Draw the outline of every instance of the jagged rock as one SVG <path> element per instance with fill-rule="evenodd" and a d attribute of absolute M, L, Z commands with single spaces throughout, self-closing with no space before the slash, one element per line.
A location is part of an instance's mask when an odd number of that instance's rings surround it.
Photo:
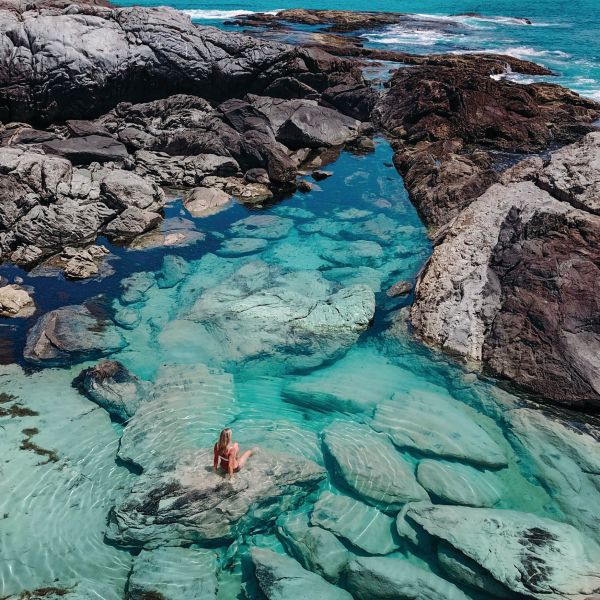
<path fill-rule="evenodd" d="M 104 202 L 112 208 L 121 211 L 131 207 L 156 212 L 164 206 L 164 194 L 158 186 L 132 172 L 114 168 L 101 178 L 100 188 Z"/>
<path fill-rule="evenodd" d="M 322 527 L 347 540 L 353 545 L 366 553 L 376 555 L 386 555 L 396 550 L 399 546 L 394 537 L 394 520 L 376 509 L 353 499 L 347 496 L 335 495 L 329 492 L 324 492 L 315 504 L 310 520 L 312 525 Z"/>
<path fill-rule="evenodd" d="M 170 450 L 161 463 L 141 475 L 124 501 L 111 511 L 106 537 L 119 545 L 143 547 L 149 549 L 165 546 L 178 546 L 192 543 L 223 542 L 262 528 L 282 513 L 298 506 L 324 477 L 323 469 L 310 461 L 259 449 L 240 471 L 230 481 L 221 473 L 212 472 L 212 448 L 205 450 L 189 451 L 175 457 L 169 457 Z"/>
<path fill-rule="evenodd" d="M 344 545 L 340 542 L 334 534 L 320 527 L 312 527 L 306 514 L 301 513 L 290 515 L 280 516 L 277 521 L 277 535 L 290 555 L 301 563 L 304 568 L 317 574 L 329 581 L 335 583 L 339 578 L 340 574 L 346 565 L 351 555 Z"/>
<path fill-rule="evenodd" d="M 284 600 L 295 597 L 300 597 L 310 594 L 311 599 L 318 600 L 351 600 L 352 596 L 347 592 L 328 583 L 318 575 L 306 570 L 297 562 L 289 557 L 264 548 L 251 548 L 252 561 L 255 567 L 255 574 L 261 590 L 268 600 Z"/>
<path fill-rule="evenodd" d="M 197 187 L 185 198 L 184 205 L 193 217 L 206 217 L 217 213 L 225 209 L 231 202 L 231 198 L 229 194 L 221 190 L 213 188 Z"/>
<path fill-rule="evenodd" d="M 121 349 L 126 346 L 126 342 L 108 319 L 97 311 L 92 312 L 87 305 L 76 305 L 62 307 L 42 315 L 28 333 L 24 353 L 25 360 L 34 364 L 49 365 L 64 365 L 79 361 L 93 359 L 108 355 Z"/>
<path fill-rule="evenodd" d="M 153 228 L 162 221 L 162 216 L 158 213 L 145 210 L 134 207 L 129 207 L 122 212 L 105 227 L 104 231 L 109 238 L 126 239 L 135 237 Z"/>
<path fill-rule="evenodd" d="M 14 283 L 0 287 L 0 316 L 4 317 L 19 318 L 31 316 L 35 311 L 35 304 L 29 292 Z"/>
<path fill-rule="evenodd" d="M 98 122 L 86 120 L 78 120 L 74 119 L 72 120 L 67 120 L 65 124 L 71 136 L 76 137 L 81 137 L 94 135 L 99 136 L 110 136 L 108 130 Z"/>
<path fill-rule="evenodd" d="M 334 172 L 328 171 L 320 170 L 316 170 L 311 173 L 311 175 L 315 181 L 322 181 L 332 176 Z"/>
<path fill-rule="evenodd" d="M 430 493 L 446 503 L 478 507 L 493 507 L 500 501 L 505 490 L 499 479 L 491 473 L 485 473 L 467 465 L 462 465 L 458 463 L 443 462 L 432 460 L 422 460 L 419 464 L 417 471 L 417 481 Z"/>
<path fill-rule="evenodd" d="M 434 537 L 447 542 L 455 549 L 479 565 L 492 577 L 515 593 L 522 594 L 532 598 L 555 600 L 567 598 L 585 598 L 600 592 L 600 576 L 596 567 L 600 560 L 600 548 L 581 532 L 569 525 L 531 514 L 507 510 L 430 505 L 420 503 L 410 505 L 406 515 Z"/>
<path fill-rule="evenodd" d="M 126 421 L 135 414 L 147 391 L 147 386 L 134 375 L 128 371 L 126 367 L 117 361 L 111 360 L 104 360 L 91 367 L 84 370 L 79 376 L 81 389 L 88 398 L 103 408 L 114 418 L 119 421 Z"/>
<path fill-rule="evenodd" d="M 494 468 L 508 465 L 503 451 L 482 427 L 473 418 L 474 412 L 464 404 L 435 393 L 400 392 L 394 395 L 391 400 L 383 402 L 377 406 L 371 425 L 375 430 L 387 433 L 395 445 L 401 448 L 411 448 L 423 453 L 465 461 Z"/>
<path fill-rule="evenodd" d="M 324 449 L 334 468 L 334 472 L 362 499 L 384 510 L 399 510 L 407 502 L 429 499 L 427 493 L 417 482 L 412 468 L 400 455 L 390 442 L 387 436 L 375 433 L 369 427 L 351 423 L 337 422 L 327 427 L 323 434 L 323 443 Z"/>
<path fill-rule="evenodd" d="M 67 261 L 64 267 L 65 277 L 73 279 L 85 279 L 99 274 L 99 268 L 98 261 L 105 257 L 110 252 L 103 246 L 99 246 L 93 245 L 84 249 L 78 249 L 69 247 L 65 248 L 62 255 Z"/>
<path fill-rule="evenodd" d="M 400 600 L 468 600 L 468 596 L 453 584 L 445 580 L 431 572 L 420 568 L 412 564 L 403 558 L 387 557 L 355 557 L 348 565 L 344 573 L 346 585 L 356 600 L 388 600 L 392 598 Z"/>
<path fill-rule="evenodd" d="M 152 598 L 163 600 L 187 600 L 194 598 L 205 600 L 214 600 L 217 596 L 217 573 L 218 569 L 217 554 L 212 550 L 189 548 L 171 548 L 167 547 L 149 551 L 143 550 L 135 558 L 131 574 L 128 581 L 127 592 L 127 600 L 148 600 Z"/>
<path fill-rule="evenodd" d="M 600 132 L 591 133 L 575 144 L 566 147 L 553 153 L 549 163 L 538 176 L 537 181 L 539 186 L 546 190 L 554 197 L 593 214 L 600 214 Z"/>
<path fill-rule="evenodd" d="M 72 164 L 79 165 L 87 165 L 93 162 L 105 163 L 106 162 L 122 162 L 127 159 L 128 155 L 126 147 L 121 143 L 109 137 L 94 135 L 70 138 L 45 142 L 41 145 L 46 153 L 60 156 L 69 160 Z"/>

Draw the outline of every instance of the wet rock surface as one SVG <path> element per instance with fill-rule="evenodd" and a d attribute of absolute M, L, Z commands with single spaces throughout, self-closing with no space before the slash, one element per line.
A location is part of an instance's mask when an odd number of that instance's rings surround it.
<path fill-rule="evenodd" d="M 311 492 L 316 488 L 325 475 L 323 469 L 313 462 L 262 450 L 258 451 L 232 480 L 228 480 L 223 473 L 212 472 L 212 449 L 185 453 L 145 472 L 137 481 L 126 500 L 111 512 L 107 538 L 124 546 L 144 547 L 150 549 L 162 546 L 179 546 L 197 542 L 224 542 L 267 522 L 276 520 L 280 513 L 294 508 Z"/>

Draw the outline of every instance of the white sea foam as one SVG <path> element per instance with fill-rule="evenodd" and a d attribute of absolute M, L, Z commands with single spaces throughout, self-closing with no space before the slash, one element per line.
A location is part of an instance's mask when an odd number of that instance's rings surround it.
<path fill-rule="evenodd" d="M 181 11 L 188 15 L 193 19 L 200 20 L 223 20 L 255 14 L 255 11 L 243 10 L 230 10 L 190 9 Z M 266 14 L 277 14 L 280 10 L 274 10 L 263 13 Z"/>
<path fill-rule="evenodd" d="M 421 28 L 412 28 L 403 24 L 389 27 L 379 33 L 367 33 L 362 36 L 370 42 L 384 44 L 395 44 L 421 46 L 432 46 L 438 43 L 445 42 L 452 42 L 458 38 L 465 37 L 459 34 L 449 34 L 441 31 Z"/>

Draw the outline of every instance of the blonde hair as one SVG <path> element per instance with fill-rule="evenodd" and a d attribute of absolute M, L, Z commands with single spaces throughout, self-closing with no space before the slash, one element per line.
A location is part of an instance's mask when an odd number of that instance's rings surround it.
<path fill-rule="evenodd" d="M 231 443 L 232 435 L 232 431 L 230 428 L 226 428 L 221 431 L 217 445 L 218 455 L 226 457 L 227 455 L 228 448 Z"/>

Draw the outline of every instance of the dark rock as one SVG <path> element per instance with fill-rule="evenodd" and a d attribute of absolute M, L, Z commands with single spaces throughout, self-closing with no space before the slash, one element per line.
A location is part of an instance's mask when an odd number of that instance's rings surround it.
<path fill-rule="evenodd" d="M 426 223 L 437 228 L 447 222 L 498 179 L 493 151 L 524 153 L 543 150 L 551 143 L 573 141 L 591 128 L 591 123 L 600 116 L 600 105 L 556 85 L 544 84 L 520 85 L 503 79 L 499 76 L 507 68 L 497 59 L 459 56 L 445 58 L 443 64 L 425 65 L 397 71 L 391 80 L 389 90 L 376 107 L 375 118 L 397 138 L 395 165 L 403 176 L 412 198 Z"/>
<path fill-rule="evenodd" d="M 311 184 L 311 182 L 304 180 L 300 180 L 297 185 L 298 190 L 303 193 L 307 193 L 311 192 L 314 188 L 313 184 Z"/>
<path fill-rule="evenodd" d="M 108 136 L 110 135 L 107 129 L 102 125 L 94 121 L 82 120 L 67 120 L 65 124 L 71 136 L 75 137 L 98 136 Z"/>
<path fill-rule="evenodd" d="M 83 392 L 88 398 L 103 408 L 116 420 L 124 422 L 134 415 L 145 394 L 145 386 L 137 377 L 128 371 L 126 367 L 119 362 L 111 360 L 103 360 L 92 367 L 85 369 L 79 376 L 80 385 Z"/>
<path fill-rule="evenodd" d="M 321 181 L 326 179 L 332 176 L 333 172 L 332 171 L 316 170 L 311 173 L 311 176 L 317 181 Z"/>
<path fill-rule="evenodd" d="M 9 127 L 0 134 L 0 144 L 6 146 L 20 144 L 35 144 L 52 140 L 55 140 L 58 136 L 54 132 L 42 131 L 26 126 L 18 126 L 16 127 Z"/>
<path fill-rule="evenodd" d="M 33 327 L 29 330 L 24 351 L 24 357 L 26 361 L 36 364 L 45 365 L 65 365 L 80 361 L 93 359 L 108 355 L 125 347 L 126 342 L 112 325 L 111 321 L 97 311 L 92 312 L 87 305 L 64 306 L 40 317 Z"/>
<path fill-rule="evenodd" d="M 97 135 L 89 135 L 89 136 L 70 138 L 69 139 L 46 142 L 42 145 L 43 149 L 48 153 L 58 155 L 69 159 L 73 164 L 80 165 L 85 165 L 95 162 L 122 162 L 129 156 L 125 146 L 121 143 L 111 138 Z"/>
<path fill-rule="evenodd" d="M 269 175 L 265 169 L 256 168 L 254 169 L 250 169 L 244 174 L 244 179 L 250 183 L 260 183 L 266 185 L 270 183 Z"/>

